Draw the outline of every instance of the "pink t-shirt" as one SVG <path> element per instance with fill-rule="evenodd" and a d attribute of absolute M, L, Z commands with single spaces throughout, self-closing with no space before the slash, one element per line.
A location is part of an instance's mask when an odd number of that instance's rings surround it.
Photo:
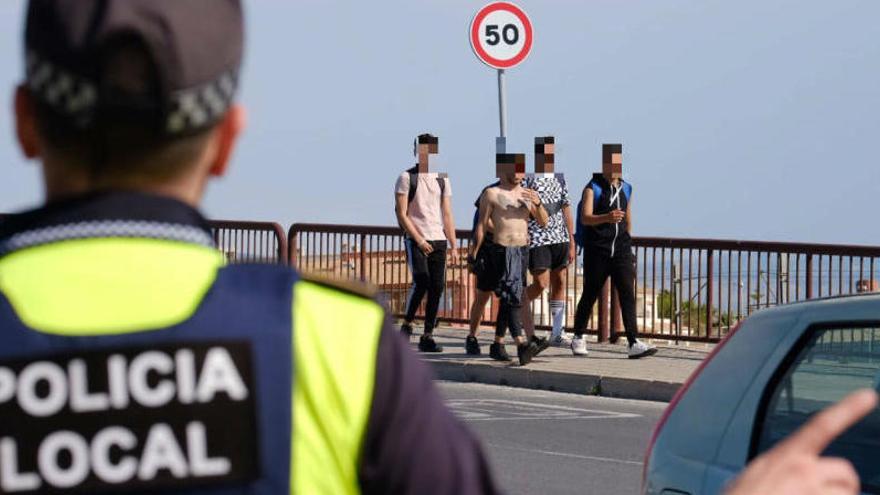
<path fill-rule="evenodd" d="M 428 173 L 426 174 L 415 174 L 419 182 L 413 200 L 408 204 L 407 216 L 421 236 L 428 241 L 438 240 L 447 240 L 443 228 L 441 201 L 441 190 L 437 173 Z M 398 177 L 395 188 L 396 194 L 408 195 L 410 186 L 410 173 L 405 171 Z M 451 185 L 449 178 L 444 177 L 445 185 L 442 196 L 452 197 Z"/>

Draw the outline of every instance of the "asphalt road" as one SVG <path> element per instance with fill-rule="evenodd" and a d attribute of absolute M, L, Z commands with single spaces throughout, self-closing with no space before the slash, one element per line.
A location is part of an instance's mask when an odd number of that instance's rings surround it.
<path fill-rule="evenodd" d="M 441 382 L 440 387 L 449 405 L 482 440 L 497 480 L 508 494 L 612 494 L 617 495 L 638 494 L 640 489 L 643 455 L 654 425 L 666 407 L 665 403 L 625 400 L 476 384 Z"/>

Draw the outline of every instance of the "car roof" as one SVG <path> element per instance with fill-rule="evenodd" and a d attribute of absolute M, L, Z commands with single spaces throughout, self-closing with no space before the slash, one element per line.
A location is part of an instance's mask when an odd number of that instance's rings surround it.
<path fill-rule="evenodd" d="M 866 292 L 864 293 L 859 293 L 836 295 L 802 300 L 789 303 L 791 305 L 797 305 L 814 303 L 843 300 L 856 300 L 863 299 L 867 300 L 876 299 L 880 299 L 880 292 Z"/>
<path fill-rule="evenodd" d="M 767 308 L 757 311 L 750 316 L 749 319 L 762 315 L 777 314 L 783 312 L 793 312 L 805 314 L 816 310 L 832 308 L 853 307 L 860 307 L 867 303 L 872 306 L 875 304 L 880 304 L 880 293 L 859 293 L 855 294 L 851 294 L 828 296 L 797 301 Z M 880 319 L 880 314 L 879 312 L 876 319 Z"/>

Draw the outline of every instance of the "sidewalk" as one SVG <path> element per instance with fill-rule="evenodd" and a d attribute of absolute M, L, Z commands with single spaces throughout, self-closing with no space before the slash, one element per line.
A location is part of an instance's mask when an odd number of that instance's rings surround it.
<path fill-rule="evenodd" d="M 435 331 L 435 340 L 445 348 L 442 354 L 420 354 L 425 361 L 431 363 L 438 379 L 520 387 L 600 396 L 668 402 L 683 383 L 713 348 L 710 344 L 681 343 L 677 345 L 664 341 L 651 342 L 658 347 L 658 353 L 652 357 L 635 360 L 627 359 L 624 336 L 616 345 L 595 343 L 595 337 L 588 336 L 589 357 L 574 357 L 569 349 L 549 348 L 525 367 L 518 366 L 515 346 L 508 341 L 507 351 L 514 360 L 511 364 L 494 361 L 487 356 L 493 333 L 490 329 L 481 329 L 479 336 L 482 352 L 482 356 L 467 356 L 464 350 L 465 329 L 440 326 Z M 413 336 L 411 340 L 414 349 L 419 337 Z"/>

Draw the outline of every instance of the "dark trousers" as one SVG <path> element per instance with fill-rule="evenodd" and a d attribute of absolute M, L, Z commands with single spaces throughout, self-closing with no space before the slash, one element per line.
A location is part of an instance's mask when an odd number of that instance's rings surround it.
<path fill-rule="evenodd" d="M 508 329 L 512 338 L 516 339 L 522 335 L 523 326 L 522 317 L 522 307 L 524 303 L 529 254 L 528 247 L 508 248 L 492 243 L 487 246 L 490 252 L 492 270 L 497 278 L 495 292 L 499 297 L 500 304 L 496 320 L 496 337 L 503 338 Z M 520 255 L 519 260 L 508 251 L 515 248 Z"/>
<path fill-rule="evenodd" d="M 601 291 L 609 276 L 618 293 L 627 340 L 631 346 L 636 340 L 638 331 L 637 324 L 634 286 L 635 282 L 635 273 L 633 265 L 633 256 L 630 248 L 624 248 L 617 252 L 613 259 L 606 254 L 585 250 L 583 259 L 584 271 L 584 287 L 575 313 L 574 330 L 575 336 L 579 337 L 583 335 L 592 312 L 593 307 Z"/>
<path fill-rule="evenodd" d="M 415 319 L 415 315 L 426 293 L 427 299 L 425 314 L 424 333 L 428 334 L 432 332 L 436 324 L 439 303 L 445 288 L 446 266 L 446 249 L 447 241 L 429 241 L 434 249 L 429 255 L 425 255 L 422 251 L 411 239 L 406 239 L 406 246 L 407 259 L 413 276 L 413 283 L 407 303 L 406 316 L 406 321 L 410 322 Z"/>
<path fill-rule="evenodd" d="M 522 319 L 522 304 L 512 304 L 501 299 L 496 321 L 496 337 L 503 338 L 507 329 L 509 328 L 511 337 L 515 339 L 521 335 L 523 326 Z"/>

